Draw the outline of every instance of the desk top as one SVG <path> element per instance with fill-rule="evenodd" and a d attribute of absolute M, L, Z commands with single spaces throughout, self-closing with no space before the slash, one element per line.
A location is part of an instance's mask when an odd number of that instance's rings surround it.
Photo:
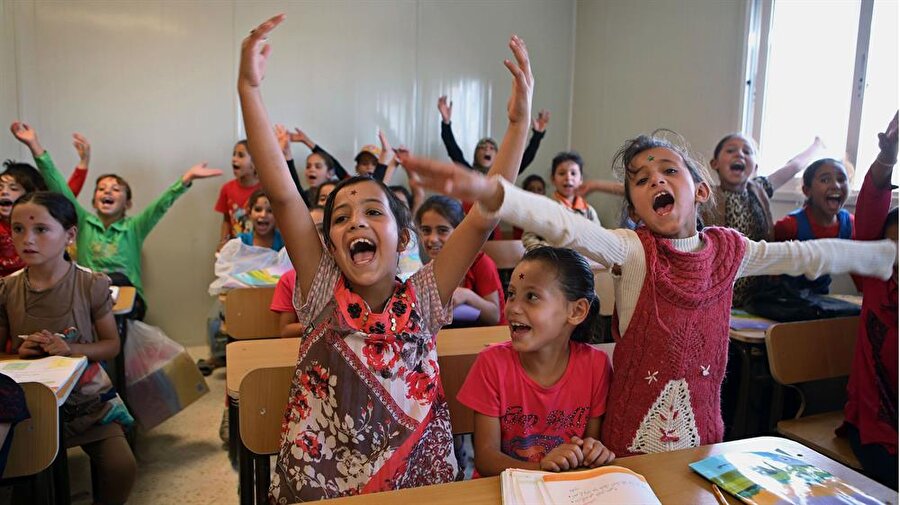
<path fill-rule="evenodd" d="M 746 343 L 755 344 L 765 344 L 766 330 L 749 329 L 737 330 L 729 328 L 729 337 L 733 340 Z M 862 302 L 862 297 L 857 295 L 831 294 L 828 297 L 847 302 L 861 306 Z"/>
<path fill-rule="evenodd" d="M 48 388 L 53 392 L 56 398 L 57 407 L 62 406 L 70 395 L 78 381 L 88 366 L 88 361 L 83 361 L 79 367 L 74 372 L 62 385 L 55 389 L 37 381 L 32 381 L 40 384 Z M 22 359 L 16 354 L 4 354 L 0 353 L 0 361 Z M 81 356 L 71 356 L 77 358 Z"/>
<path fill-rule="evenodd" d="M 118 296 L 112 310 L 113 314 L 116 315 L 128 314 L 132 311 L 136 298 L 136 288 L 132 286 L 118 286 Z"/>
<path fill-rule="evenodd" d="M 226 348 L 226 391 L 231 398 L 238 398 L 241 381 L 249 372 L 258 368 L 289 366 L 296 365 L 300 338 L 285 338 L 239 341 L 229 343 Z M 509 326 L 492 326 L 477 328 L 455 329 L 444 329 L 439 332 L 437 338 L 437 349 L 439 357 L 477 354 L 489 344 L 503 342 L 509 339 Z"/>
<path fill-rule="evenodd" d="M 831 473 L 851 485 L 884 502 L 898 503 L 898 494 L 882 485 L 798 443 L 787 439 L 772 437 L 759 437 L 664 453 L 616 459 L 613 464 L 625 467 L 643 475 L 663 504 L 678 504 L 713 505 L 717 504 L 709 482 L 689 468 L 688 464 L 713 455 L 736 451 L 760 450 L 765 451 L 784 451 Z M 468 481 L 328 500 L 329 504 L 361 505 L 366 504 L 423 503 L 438 505 L 481 504 L 500 505 L 500 477 L 490 477 Z M 740 504 L 738 500 L 725 492 L 726 500 L 731 504 Z"/>

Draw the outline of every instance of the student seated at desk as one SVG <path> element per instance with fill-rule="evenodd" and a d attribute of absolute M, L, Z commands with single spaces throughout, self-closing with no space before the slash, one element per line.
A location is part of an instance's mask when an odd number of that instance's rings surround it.
<path fill-rule="evenodd" d="M 481 476 L 497 475 L 507 468 L 553 471 L 563 471 L 581 467 L 594 467 L 609 463 L 616 456 L 600 442 L 601 419 L 605 411 L 612 370 L 606 354 L 586 344 L 599 327 L 599 301 L 594 290 L 594 276 L 585 258 L 571 249 L 540 247 L 527 253 L 515 268 L 510 282 L 506 316 L 510 324 L 512 341 L 488 347 L 480 353 L 458 395 L 458 400 L 475 411 L 474 439 L 476 468 Z"/>
<path fill-rule="evenodd" d="M 278 251 L 284 247 L 283 239 L 276 225 L 271 205 L 263 189 L 257 189 L 247 200 L 247 208 L 248 220 L 251 224 L 251 231 L 241 233 L 237 235 L 243 244 L 252 246 L 268 248 Z"/>
<path fill-rule="evenodd" d="M 26 268 L 0 280 L 0 349 L 11 337 L 13 351 L 25 358 L 52 355 L 85 355 L 90 363 L 62 408 L 67 447 L 81 446 L 90 457 L 97 472 L 97 496 L 93 497 L 96 504 L 117 504 L 126 502 L 135 479 L 136 463 L 122 430 L 134 421 L 114 390 L 111 381 L 99 362 L 113 359 L 120 351 L 120 341 L 112 311 L 109 279 L 105 274 L 93 272 L 70 261 L 65 252 L 66 246 L 75 240 L 77 217 L 75 207 L 64 195 L 50 192 L 36 192 L 25 195 L 15 203 L 12 214 L 13 240 L 18 254 L 26 263 Z"/>
<path fill-rule="evenodd" d="M 458 325 L 462 324 L 488 326 L 505 324 L 504 311 L 504 294 L 495 262 L 482 251 L 477 254 L 463 281 L 453 294 L 454 324 Z M 433 261 L 441 253 L 445 245 L 465 216 L 462 204 L 457 200 L 439 194 L 427 199 L 419 208 L 416 214 L 416 223 L 421 241 L 429 258 Z"/>

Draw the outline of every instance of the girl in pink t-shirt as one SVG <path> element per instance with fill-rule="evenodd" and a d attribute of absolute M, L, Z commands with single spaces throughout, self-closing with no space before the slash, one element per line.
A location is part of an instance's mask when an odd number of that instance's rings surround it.
<path fill-rule="evenodd" d="M 475 411 L 474 439 L 476 468 L 481 476 L 496 475 L 508 468 L 561 471 L 582 467 L 594 467 L 609 463 L 616 456 L 600 442 L 601 417 L 605 412 L 612 367 L 605 353 L 586 344 L 596 332 L 600 320 L 598 299 L 594 289 L 594 277 L 585 258 L 571 249 L 541 247 L 528 252 L 514 270 L 509 286 L 506 313 L 511 332 L 511 342 L 489 347 L 480 353 L 458 395 L 458 400 Z"/>

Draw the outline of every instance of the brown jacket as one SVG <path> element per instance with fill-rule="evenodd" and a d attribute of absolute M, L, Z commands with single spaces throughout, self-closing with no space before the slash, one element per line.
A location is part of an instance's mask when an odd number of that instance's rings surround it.
<path fill-rule="evenodd" d="M 730 227 L 730 224 L 726 222 L 726 191 L 720 186 L 716 186 L 712 189 L 715 200 L 715 206 L 707 206 L 701 210 L 701 218 L 705 226 L 719 226 Z M 764 239 L 768 241 L 772 241 L 774 228 L 774 223 L 769 204 L 769 198 L 762 184 L 753 178 L 747 181 L 747 189 L 759 202 L 762 209 L 766 217 L 766 226 L 767 232 Z"/>

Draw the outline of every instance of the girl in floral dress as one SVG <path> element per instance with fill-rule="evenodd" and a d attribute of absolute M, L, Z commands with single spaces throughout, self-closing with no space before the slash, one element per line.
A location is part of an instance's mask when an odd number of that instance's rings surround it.
<path fill-rule="evenodd" d="M 402 283 L 396 280 L 399 256 L 413 234 L 408 210 L 382 182 L 363 176 L 341 181 L 326 200 L 323 225 L 324 247 L 302 199 L 294 189 L 259 90 L 270 49 L 265 37 L 285 18 L 279 14 L 254 29 L 243 42 L 238 88 L 251 151 L 296 271 L 294 302 L 300 324 L 305 327 L 282 429 L 282 442 L 270 492 L 273 503 L 288 503 L 448 482 L 456 475 L 448 408 L 440 378 L 435 341 L 436 332 L 452 318 L 448 307 L 453 293 L 497 222 L 472 212 L 460 225 L 446 246 L 455 252 L 442 256 Z M 516 36 L 509 41 L 516 60 L 504 62 L 513 75 L 513 92 L 508 106 L 509 126 L 492 172 L 513 181 L 521 160 L 529 123 L 533 80 L 524 43 Z M 401 152 L 401 162 L 410 168 L 434 163 Z"/>

